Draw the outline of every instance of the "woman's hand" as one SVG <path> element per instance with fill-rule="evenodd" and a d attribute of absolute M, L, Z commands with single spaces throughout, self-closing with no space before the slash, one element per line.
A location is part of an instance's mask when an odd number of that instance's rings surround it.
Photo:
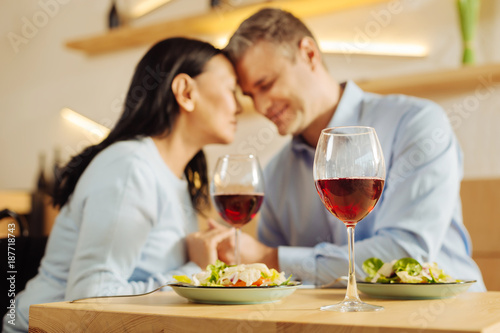
<path fill-rule="evenodd" d="M 210 264 L 214 264 L 218 258 L 217 248 L 220 243 L 232 235 L 234 231 L 231 229 L 223 226 L 211 219 L 208 219 L 208 229 L 204 231 L 201 231 L 190 234 L 186 237 L 189 259 L 195 263 L 203 269 Z"/>

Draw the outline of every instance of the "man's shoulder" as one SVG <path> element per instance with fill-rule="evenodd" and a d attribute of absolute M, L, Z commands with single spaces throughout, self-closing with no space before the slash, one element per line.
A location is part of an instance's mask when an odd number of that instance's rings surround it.
<path fill-rule="evenodd" d="M 409 95 L 399 94 L 391 94 L 383 95 L 367 92 L 365 92 L 365 97 L 364 102 L 369 105 L 377 107 L 389 108 L 395 110 L 403 110 L 409 111 L 426 110 L 430 109 L 435 110 L 440 112 L 443 111 L 442 107 L 435 102 L 429 99 Z"/>
<path fill-rule="evenodd" d="M 406 123 L 411 124 L 419 123 L 421 124 L 438 123 L 444 126 L 449 122 L 445 111 L 442 106 L 431 100 L 413 96 L 398 94 L 379 95 L 377 94 L 366 93 L 364 101 L 364 107 L 365 115 L 370 118 L 379 118 L 375 121 L 385 123 L 402 125 Z"/>

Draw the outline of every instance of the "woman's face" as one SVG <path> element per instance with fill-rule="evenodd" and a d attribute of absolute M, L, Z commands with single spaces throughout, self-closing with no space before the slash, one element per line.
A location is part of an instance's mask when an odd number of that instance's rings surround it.
<path fill-rule="evenodd" d="M 241 107 L 235 96 L 237 86 L 235 73 L 233 67 L 227 58 L 222 55 L 216 55 L 207 63 L 203 72 L 194 78 L 196 84 L 197 96 L 195 108 L 191 115 L 191 127 L 193 131 L 193 135 L 202 135 L 203 143 L 231 143 L 234 139 L 237 124 L 236 115 L 241 112 Z"/>

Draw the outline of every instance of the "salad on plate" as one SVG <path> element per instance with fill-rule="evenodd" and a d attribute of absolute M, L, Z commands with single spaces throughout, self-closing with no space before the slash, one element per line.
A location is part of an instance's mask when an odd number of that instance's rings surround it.
<path fill-rule="evenodd" d="M 385 263 L 381 259 L 373 257 L 364 261 L 362 268 L 368 275 L 365 280 L 372 283 L 385 283 L 383 284 L 398 283 L 427 284 L 440 283 L 454 283 L 459 282 L 462 280 L 457 280 L 446 274 L 443 270 L 439 268 L 437 263 L 424 263 L 420 264 L 416 259 L 410 258 L 404 258 Z"/>
<path fill-rule="evenodd" d="M 218 259 L 215 264 L 207 266 L 206 270 L 193 274 L 190 278 L 186 275 L 174 275 L 173 277 L 179 282 L 196 286 L 223 287 L 241 287 L 278 286 L 285 286 L 290 284 L 291 274 L 287 279 L 284 272 L 279 272 L 273 268 L 269 269 L 265 264 L 261 263 L 233 265 L 228 265 Z"/>

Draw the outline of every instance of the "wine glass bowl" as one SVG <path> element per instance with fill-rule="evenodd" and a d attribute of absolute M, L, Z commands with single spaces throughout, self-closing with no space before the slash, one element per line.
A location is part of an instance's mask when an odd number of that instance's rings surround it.
<path fill-rule="evenodd" d="M 235 258 L 236 264 L 240 264 L 239 246 L 238 237 L 240 228 L 252 220 L 258 212 L 262 204 L 264 197 L 264 184 L 262 172 L 259 162 L 256 156 L 252 155 L 226 155 L 218 158 L 212 180 L 210 186 L 210 192 L 215 208 L 224 221 L 235 227 Z"/>
<path fill-rule="evenodd" d="M 348 226 L 354 226 L 371 212 L 375 206 L 382 192 L 384 184 L 384 180 L 379 178 L 360 178 L 351 177 L 349 178 L 343 178 L 321 179 L 316 181 L 316 187 L 321 199 L 328 211 L 334 215 Z"/>
<path fill-rule="evenodd" d="M 215 194 L 213 198 L 216 208 L 222 218 L 227 222 L 236 228 L 240 228 L 253 219 L 259 210 L 263 200 L 263 194 Z"/>
<path fill-rule="evenodd" d="M 322 307 L 321 310 L 347 312 L 375 311 L 382 310 L 383 307 L 364 303 L 359 298 L 356 284 L 354 258 L 354 234 L 355 226 L 373 210 L 382 193 L 385 181 L 385 164 L 381 147 L 374 129 L 370 127 L 354 126 L 326 128 L 321 133 L 316 150 L 313 170 L 316 189 L 326 209 L 346 225 L 348 234 L 349 264 L 349 275 L 345 300 L 339 303 Z"/>

